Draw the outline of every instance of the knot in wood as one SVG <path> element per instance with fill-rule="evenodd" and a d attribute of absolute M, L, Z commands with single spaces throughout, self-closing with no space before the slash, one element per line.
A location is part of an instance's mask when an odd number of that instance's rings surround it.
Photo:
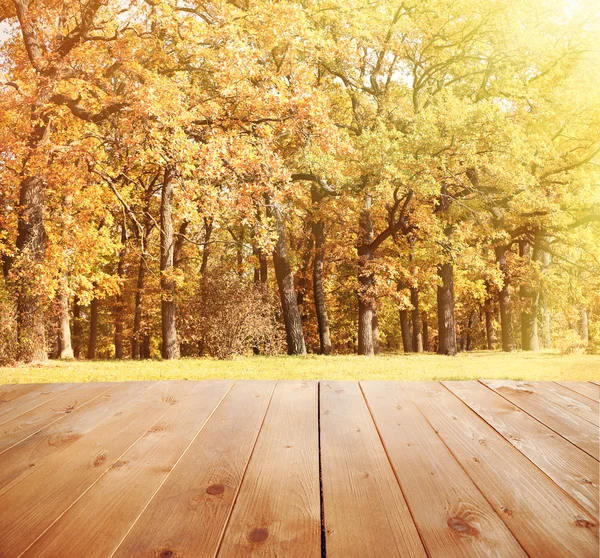
<path fill-rule="evenodd" d="M 267 529 L 258 528 L 251 531 L 248 537 L 248 539 L 252 542 L 258 543 L 263 542 L 268 538 L 269 534 Z"/>
<path fill-rule="evenodd" d="M 206 489 L 206 493 L 210 495 L 217 495 L 223 493 L 225 489 L 224 485 L 220 484 L 214 484 L 210 486 Z"/>
<path fill-rule="evenodd" d="M 453 530 L 462 535 L 476 536 L 478 533 L 477 529 L 470 524 L 464 519 L 459 517 L 453 517 L 448 519 L 447 524 Z"/>

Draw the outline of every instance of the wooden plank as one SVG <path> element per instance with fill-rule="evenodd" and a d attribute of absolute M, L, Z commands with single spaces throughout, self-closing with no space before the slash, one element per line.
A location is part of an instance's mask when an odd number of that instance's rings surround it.
<path fill-rule="evenodd" d="M 72 388 L 78 384 L 71 383 L 64 383 L 60 384 L 40 384 L 34 389 L 4 404 L 0 405 L 0 425 L 1 425 L 57 397 L 64 391 Z"/>
<path fill-rule="evenodd" d="M 514 535 L 529 556 L 573 556 L 598 558 L 598 522 L 530 461 L 512 446 L 459 399 L 439 383 L 406 383 L 404 388 L 452 453 Z"/>
<path fill-rule="evenodd" d="M 531 389 L 538 393 L 543 397 L 577 416 L 598 427 L 599 425 L 599 418 L 600 406 L 598 402 L 592 401 L 588 398 L 554 382 L 531 382 Z"/>
<path fill-rule="evenodd" d="M 220 547 L 219 556 L 226 558 L 241 556 L 321 557 L 318 416 L 318 382 L 282 381 L 276 385 L 265 420 L 243 479 L 242 484 Z"/>
<path fill-rule="evenodd" d="M 40 384 L 9 384 L 0 386 L 0 409 L 9 402 L 30 392 L 40 388 Z"/>
<path fill-rule="evenodd" d="M 110 384 L 104 383 L 88 383 L 77 385 L 65 392 L 61 392 L 59 396 L 7 422 L 0 426 L 0 454 L 16 444 L 32 435 L 36 432 L 73 412 L 110 389 Z"/>
<path fill-rule="evenodd" d="M 238 381 L 227 395 L 128 534 L 112 558 L 172 556 L 214 557 L 218 547 L 253 449 L 275 386 L 275 382 Z"/>
<path fill-rule="evenodd" d="M 514 537 L 449 451 L 415 405 L 404 391 L 400 382 L 361 382 L 361 386 L 383 443 L 424 544 L 429 557 L 452 558 L 490 556 L 527 556 Z"/>
<path fill-rule="evenodd" d="M 196 382 L 191 392 L 170 408 L 156 424 L 122 456 L 119 460 L 22 555 L 27 557 L 42 556 L 84 556 L 89 558 L 111 556 L 131 527 L 233 384 L 231 381 Z"/>
<path fill-rule="evenodd" d="M 357 382 L 327 382 L 320 383 L 322 486 L 327 555 L 335 557 L 365 557 L 426 556 L 425 552 L 412 518 Z"/>
<path fill-rule="evenodd" d="M 595 401 L 600 401 L 600 386 L 595 385 L 591 382 L 557 382 L 558 384 L 587 397 Z"/>
<path fill-rule="evenodd" d="M 561 405 L 542 396 L 533 389 L 534 386 L 526 382 L 516 382 L 504 380 L 482 380 L 483 383 L 523 410 L 528 413 L 547 426 L 596 459 L 599 460 L 598 428 L 568 411 Z"/>
<path fill-rule="evenodd" d="M 496 393 L 475 381 L 442 382 L 449 389 L 498 432 L 510 443 L 533 462 L 566 492 L 598 519 L 598 511 L 599 480 L 598 463 L 593 458 Z"/>
<path fill-rule="evenodd" d="M 112 385 L 109 391 L 90 402 L 86 406 L 77 408 L 60 420 L 43 429 L 4 452 L 0 454 L 0 495 L 38 469 L 53 455 L 61 452 L 81 438 L 99 423 L 142 395 L 155 382 L 119 382 Z"/>
<path fill-rule="evenodd" d="M 142 398 L 109 417 L 61 453 L 52 457 L 41 467 L 21 482 L 17 483 L 0 496 L 0 556 L 20 555 L 107 470 L 181 398 L 195 386 L 193 382 L 161 382 L 147 391 Z"/>
<path fill-rule="evenodd" d="M 600 381 L 592 381 L 591 383 L 595 384 L 596 385 L 600 386 Z"/>

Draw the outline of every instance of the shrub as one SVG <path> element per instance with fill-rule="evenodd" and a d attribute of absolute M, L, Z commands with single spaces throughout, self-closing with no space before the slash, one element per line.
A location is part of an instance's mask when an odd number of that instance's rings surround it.
<path fill-rule="evenodd" d="M 182 354 L 193 354 L 198 352 L 222 359 L 244 354 L 254 350 L 268 355 L 281 353 L 285 346 L 284 332 L 281 324 L 276 321 L 276 307 L 272 296 L 260 286 L 249 284 L 233 274 L 215 274 L 204 278 L 191 300 L 186 299 L 186 306 L 179 308 Z"/>

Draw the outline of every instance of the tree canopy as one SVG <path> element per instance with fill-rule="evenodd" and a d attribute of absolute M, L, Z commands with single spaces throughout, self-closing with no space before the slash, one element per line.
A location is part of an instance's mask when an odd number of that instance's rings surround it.
<path fill-rule="evenodd" d="M 0 250 L 5 278 L 0 289 L 0 362 L 80 357 L 227 356 L 245 353 L 357 352 L 369 356 L 383 350 L 430 351 L 451 355 L 460 350 L 599 347 L 600 335 L 600 13 L 593 0 L 426 0 L 422 1 L 349 0 L 127 0 L 0 0 Z"/>

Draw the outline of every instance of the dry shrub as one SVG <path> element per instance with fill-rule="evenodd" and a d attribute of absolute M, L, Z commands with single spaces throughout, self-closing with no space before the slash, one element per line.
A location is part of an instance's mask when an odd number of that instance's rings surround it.
<path fill-rule="evenodd" d="M 276 319 L 276 307 L 272 298 L 262 287 L 249 284 L 236 275 L 228 274 L 216 274 L 203 278 L 203 282 L 190 301 L 186 296 L 185 303 L 179 305 L 180 327 L 182 342 L 182 352 L 192 354 L 198 352 L 222 359 L 245 354 L 254 350 L 267 355 L 277 354 L 283 351 L 285 344 L 285 338 L 282 326 Z"/>

